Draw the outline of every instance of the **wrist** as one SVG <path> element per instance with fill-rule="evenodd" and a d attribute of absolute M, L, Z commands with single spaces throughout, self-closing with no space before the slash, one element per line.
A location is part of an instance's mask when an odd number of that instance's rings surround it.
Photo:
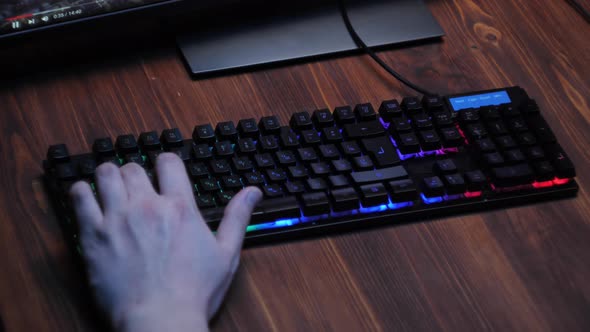
<path fill-rule="evenodd" d="M 125 332 L 154 332 L 158 331 L 197 332 L 204 332 L 209 331 L 208 324 L 208 320 L 205 311 L 188 305 L 181 305 L 177 304 L 171 305 L 163 303 L 157 303 L 153 305 L 141 305 L 134 307 L 122 314 L 120 318 L 113 321 L 113 324 L 116 331 Z"/>

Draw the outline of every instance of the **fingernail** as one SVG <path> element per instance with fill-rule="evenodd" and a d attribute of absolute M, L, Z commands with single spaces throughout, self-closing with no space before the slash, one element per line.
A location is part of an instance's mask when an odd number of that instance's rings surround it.
<path fill-rule="evenodd" d="M 246 198 L 249 204 L 254 205 L 258 204 L 258 203 L 262 196 L 262 194 L 260 190 L 256 188 L 252 188 L 251 190 L 250 188 Z"/>

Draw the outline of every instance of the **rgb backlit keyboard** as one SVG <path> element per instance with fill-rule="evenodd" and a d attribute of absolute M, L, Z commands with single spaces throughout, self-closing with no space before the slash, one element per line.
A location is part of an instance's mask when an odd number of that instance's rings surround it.
<path fill-rule="evenodd" d="M 196 125 L 190 139 L 185 139 L 178 129 L 144 132 L 138 136 L 127 134 L 114 138 L 99 138 L 94 141 L 92 153 L 70 155 L 65 144 L 51 146 L 43 163 L 46 183 L 67 236 L 76 244 L 77 226 L 68 202 L 67 190 L 75 181 L 86 180 L 93 186 L 95 168 L 106 161 L 120 166 L 132 162 L 143 166 L 157 189 L 154 164 L 158 155 L 166 151 L 174 152 L 184 161 L 194 189 L 194 197 L 207 223 L 214 232 L 222 216 L 224 207 L 243 186 L 259 186 L 266 197 L 252 216 L 246 237 L 246 244 L 269 241 L 310 234 L 321 235 L 333 230 L 356 228 L 371 225 L 392 225 L 439 216 L 576 195 L 577 189 L 574 166 L 533 100 L 519 86 L 502 89 L 449 96 L 406 97 L 401 100 L 386 100 L 377 108 L 368 103 L 292 114 L 287 126 L 274 116 Z"/>

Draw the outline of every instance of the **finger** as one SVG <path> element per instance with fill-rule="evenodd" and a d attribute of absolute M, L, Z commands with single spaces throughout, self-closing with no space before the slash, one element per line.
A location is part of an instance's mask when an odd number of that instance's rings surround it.
<path fill-rule="evenodd" d="M 70 194 L 72 198 L 73 205 L 78 224 L 80 228 L 80 232 L 83 236 L 86 234 L 90 234 L 101 226 L 103 218 L 103 214 L 90 186 L 85 181 L 81 181 L 74 184 L 70 190 Z"/>
<path fill-rule="evenodd" d="M 189 201 L 194 204 L 193 192 L 191 188 L 187 173 L 184 164 L 177 155 L 170 153 L 164 153 L 159 156 L 156 163 L 157 174 L 159 185 L 161 195 L 168 196 L 172 196 L 178 199 L 181 199 Z"/>
<path fill-rule="evenodd" d="M 96 179 L 98 192 L 104 209 L 104 213 L 106 216 L 122 212 L 126 205 L 128 196 L 123 181 L 120 170 L 114 164 L 107 162 L 99 166 L 96 171 Z"/>
<path fill-rule="evenodd" d="M 246 229 L 254 209 L 262 197 L 261 191 L 255 187 L 250 187 L 243 190 L 232 199 L 224 212 L 224 216 L 219 226 L 217 233 L 217 240 L 220 245 L 232 258 L 238 256 L 241 249 Z"/>
<path fill-rule="evenodd" d="M 157 194 L 156 193 L 145 171 L 142 167 L 135 163 L 129 163 L 121 168 L 121 173 L 122 177 L 129 199 L 136 197 L 144 197 L 147 195 Z"/>

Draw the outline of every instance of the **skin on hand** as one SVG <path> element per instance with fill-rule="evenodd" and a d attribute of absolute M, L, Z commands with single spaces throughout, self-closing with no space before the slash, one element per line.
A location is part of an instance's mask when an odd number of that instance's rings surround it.
<path fill-rule="evenodd" d="M 122 331 L 200 331 L 208 329 L 208 322 L 219 308 L 237 270 L 245 231 L 253 210 L 263 195 L 258 188 L 245 188 L 233 198 L 225 210 L 223 219 L 215 236 L 209 229 L 196 206 L 191 186 L 183 163 L 175 154 L 165 153 L 157 159 L 156 168 L 160 194 L 155 191 L 144 170 L 138 164 L 128 164 L 120 168 L 110 163 L 103 164 L 96 170 L 96 180 L 100 205 L 86 182 L 78 182 L 72 187 L 71 193 L 80 231 L 81 246 L 87 265 L 90 284 L 94 291 L 98 304 L 110 317 L 115 329 Z"/>

